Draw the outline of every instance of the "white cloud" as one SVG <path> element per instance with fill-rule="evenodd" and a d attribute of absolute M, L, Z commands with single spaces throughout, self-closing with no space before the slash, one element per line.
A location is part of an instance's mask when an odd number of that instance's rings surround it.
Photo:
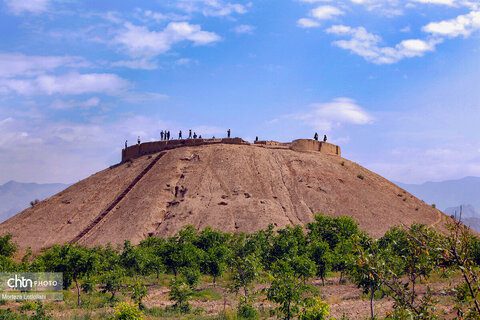
<path fill-rule="evenodd" d="M 338 127 L 344 124 L 366 125 L 373 122 L 373 117 L 352 99 L 346 98 L 337 98 L 332 101 L 325 103 L 315 103 L 310 106 L 310 110 L 304 113 L 289 116 L 289 118 L 302 121 L 316 130 L 321 131 L 329 131 L 335 127 Z"/>
<path fill-rule="evenodd" d="M 454 6 L 455 5 L 457 1 L 453 0 L 413 0 L 413 2 L 415 2 L 425 4 L 442 5 L 450 6 Z"/>
<path fill-rule="evenodd" d="M 423 27 L 423 31 L 437 36 L 448 37 L 455 37 L 462 36 L 466 37 L 470 36 L 474 32 L 480 30 L 480 11 L 473 11 L 467 14 L 459 16 L 454 19 L 437 22 L 430 23 Z"/>
<path fill-rule="evenodd" d="M 164 100 L 169 98 L 168 95 L 163 94 L 154 92 L 125 92 L 118 96 L 123 100 L 123 101 L 136 104 L 145 102 L 154 101 L 159 101 Z"/>
<path fill-rule="evenodd" d="M 131 69 L 146 70 L 154 70 L 158 68 L 158 64 L 155 62 L 145 58 L 142 59 L 126 60 L 117 61 L 110 64 L 114 67 L 123 67 Z"/>
<path fill-rule="evenodd" d="M 124 28 L 115 38 L 114 42 L 123 46 L 128 51 L 130 55 L 137 57 L 150 57 L 165 53 L 170 50 L 172 46 L 180 42 L 188 41 L 196 45 L 205 45 L 216 42 L 221 40 L 220 36 L 212 32 L 203 31 L 199 25 L 191 24 L 187 22 L 171 22 L 161 31 L 150 31 L 146 26 L 137 26 L 131 23 L 125 23 Z"/>
<path fill-rule="evenodd" d="M 320 24 L 318 21 L 308 18 L 302 18 L 297 21 L 297 25 L 302 28 L 315 28 L 320 26 Z"/>
<path fill-rule="evenodd" d="M 318 20 L 329 20 L 334 18 L 345 14 L 343 11 L 336 7 L 328 5 L 324 6 L 320 6 L 315 8 L 311 10 L 310 15 L 314 18 Z"/>
<path fill-rule="evenodd" d="M 78 74 L 80 73 L 71 73 L 59 76 L 49 75 L 41 75 L 31 79 L 0 79 L 0 93 L 13 93 L 21 95 L 53 95 L 57 94 L 70 95 L 77 95 L 89 93 L 117 94 L 127 90 L 130 86 L 129 82 L 114 74 L 102 73 Z"/>
<path fill-rule="evenodd" d="M 199 12 L 206 16 L 221 17 L 226 17 L 230 16 L 234 14 L 244 14 L 248 11 L 248 7 L 250 7 L 252 3 L 245 5 L 238 3 L 233 3 L 227 2 L 220 0 L 178 0 L 177 7 L 183 10 L 188 13 L 192 13 Z"/>
<path fill-rule="evenodd" d="M 5 0 L 5 4 L 10 12 L 18 15 L 19 14 L 26 13 L 39 14 L 47 11 L 49 6 L 50 0 Z"/>
<path fill-rule="evenodd" d="M 59 110 L 74 109 L 72 108 L 88 109 L 100 106 L 101 101 L 99 97 L 93 97 L 86 100 L 81 101 L 71 100 L 66 101 L 64 100 L 60 100 L 58 99 L 53 101 L 50 105 L 51 110 L 52 109 Z"/>
<path fill-rule="evenodd" d="M 309 13 L 310 18 L 302 18 L 297 21 L 297 26 L 304 28 L 315 28 L 320 26 L 320 21 L 330 20 L 345 14 L 345 12 L 338 8 L 334 6 L 328 5 L 322 5 L 324 6 L 319 6 L 313 9 Z M 312 1 L 308 3 L 313 3 Z"/>
<path fill-rule="evenodd" d="M 350 40 L 342 40 L 334 41 L 333 44 L 343 49 L 348 50 L 353 53 L 362 57 L 368 61 L 378 64 L 390 64 L 395 63 L 405 58 L 420 57 L 426 53 L 435 50 L 436 45 L 442 41 L 438 39 L 423 40 L 413 39 L 403 40 L 394 47 L 384 47 L 380 46 L 382 39 L 377 35 L 370 33 L 363 27 L 354 28 L 343 25 L 336 25 L 326 29 L 327 33 L 339 36 L 349 36 Z"/>
<path fill-rule="evenodd" d="M 189 58 L 180 58 L 175 61 L 175 64 L 179 66 L 188 66 L 194 64 L 198 64 L 198 62 L 197 60 L 193 60 Z"/>
<path fill-rule="evenodd" d="M 70 56 L 30 56 L 19 53 L 0 53 L 0 78 L 20 76 L 24 77 L 41 74 L 52 71 L 59 68 L 76 68 L 89 66 L 88 62 L 82 58 Z"/>
<path fill-rule="evenodd" d="M 234 28 L 234 32 L 238 34 L 251 34 L 254 32 L 255 28 L 254 26 L 250 25 L 242 24 L 244 25 L 239 25 Z"/>

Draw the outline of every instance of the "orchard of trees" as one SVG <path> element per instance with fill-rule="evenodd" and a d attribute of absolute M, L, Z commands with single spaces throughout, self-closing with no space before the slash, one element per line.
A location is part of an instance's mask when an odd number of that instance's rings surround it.
<path fill-rule="evenodd" d="M 374 304 L 380 299 L 391 299 L 394 308 L 382 317 L 386 319 L 441 319 L 442 315 L 438 309 L 438 295 L 430 286 L 432 277 L 442 277 L 455 279 L 453 307 L 457 319 L 480 319 L 480 239 L 459 222 L 451 222 L 450 229 L 440 233 L 424 225 L 391 228 L 381 239 L 373 239 L 359 229 L 357 223 L 349 217 L 329 217 L 318 215 L 313 222 L 304 227 L 298 226 L 276 230 L 272 227 L 252 234 L 236 234 L 219 232 L 208 228 L 198 232 L 192 227 L 186 227 L 173 237 L 165 238 L 149 237 L 136 246 L 127 241 L 120 250 L 110 246 L 89 248 L 73 245 L 53 246 L 35 257 L 28 251 L 20 262 L 14 259 L 16 248 L 9 235 L 0 237 L 0 272 L 62 272 L 64 276 L 64 289 L 75 296 L 75 304 L 80 308 L 84 303 L 84 298 L 96 293 L 102 294 L 106 302 L 114 310 L 107 316 L 113 319 L 154 319 L 154 312 L 145 306 L 144 300 L 149 293 L 149 287 L 167 279 L 169 305 L 166 309 L 177 318 L 196 314 L 191 302 L 202 280 L 208 279 L 215 288 L 220 280 L 238 299 L 233 313 L 226 312 L 225 304 L 216 319 L 250 319 L 269 318 L 315 320 L 330 319 L 330 307 L 321 297 L 322 286 L 333 273 L 340 283 L 351 282 L 363 291 L 365 300 L 369 302 L 371 319 L 380 319 Z M 6 308 L 0 308 L 0 319 L 51 319 L 41 304 L 36 304 L 31 315 L 20 315 Z M 259 296 L 272 306 L 266 311 L 259 308 Z"/>

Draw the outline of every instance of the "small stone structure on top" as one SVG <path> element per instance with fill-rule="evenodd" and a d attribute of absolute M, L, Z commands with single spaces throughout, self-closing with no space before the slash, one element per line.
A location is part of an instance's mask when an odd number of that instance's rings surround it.
<path fill-rule="evenodd" d="M 220 139 L 188 139 L 146 142 L 130 146 L 122 150 L 122 163 L 126 161 L 146 155 L 157 153 L 162 151 L 174 149 L 182 147 L 190 147 L 206 145 L 222 144 L 251 145 L 250 143 L 240 138 L 224 138 Z M 283 143 L 275 141 L 256 141 L 253 145 L 269 148 L 290 149 L 299 152 L 319 152 L 324 154 L 341 156 L 341 150 L 339 146 L 330 143 L 308 139 L 300 139 L 292 141 L 291 143 Z"/>

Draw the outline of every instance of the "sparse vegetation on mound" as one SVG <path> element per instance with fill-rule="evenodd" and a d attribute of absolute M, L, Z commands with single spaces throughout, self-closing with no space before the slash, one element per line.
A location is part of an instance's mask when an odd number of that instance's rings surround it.
<path fill-rule="evenodd" d="M 16 247 L 8 235 L 0 238 L 0 271 L 40 271 L 63 272 L 65 301 L 41 304 L 6 302 L 0 307 L 0 319 L 283 319 L 477 319 L 480 315 L 479 299 L 480 291 L 480 240 L 460 223 L 451 223 L 449 234 L 442 234 L 425 225 L 413 225 L 409 228 L 393 227 L 381 239 L 374 239 L 362 232 L 352 218 L 317 216 L 305 229 L 299 226 L 291 226 L 275 231 L 272 226 L 252 234 L 225 233 L 208 228 L 200 232 L 188 226 L 170 238 L 149 237 L 135 247 L 127 240 L 122 250 L 118 251 L 109 246 L 90 248 L 73 245 L 54 246 L 33 257 L 29 254 L 20 263 L 13 260 Z"/>

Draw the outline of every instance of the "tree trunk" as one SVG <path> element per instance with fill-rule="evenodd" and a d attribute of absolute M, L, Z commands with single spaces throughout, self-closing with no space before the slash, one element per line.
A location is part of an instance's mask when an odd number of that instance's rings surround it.
<path fill-rule="evenodd" d="M 374 297 L 375 291 L 373 286 L 371 287 L 370 300 L 370 306 L 371 318 L 372 320 L 375 319 L 374 306 Z"/>
<path fill-rule="evenodd" d="M 290 302 L 288 302 L 287 307 L 287 315 L 286 320 L 290 320 L 290 312 L 291 314 L 290 307 Z"/>
<path fill-rule="evenodd" d="M 80 295 L 80 287 L 77 279 L 75 278 L 74 280 L 76 285 L 77 293 L 77 306 L 80 306 L 81 302 Z"/>

